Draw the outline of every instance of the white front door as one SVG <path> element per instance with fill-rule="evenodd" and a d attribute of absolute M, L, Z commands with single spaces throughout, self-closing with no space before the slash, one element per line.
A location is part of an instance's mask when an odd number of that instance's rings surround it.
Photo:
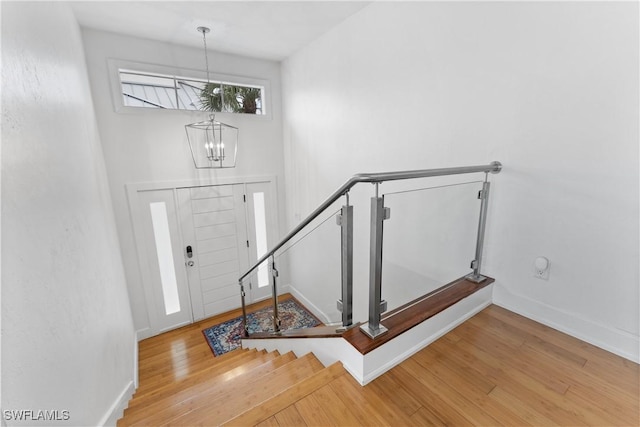
<path fill-rule="evenodd" d="M 272 182 L 182 188 L 177 190 L 186 269 L 191 297 L 194 320 L 198 320 L 241 307 L 240 289 L 238 279 L 274 244 L 277 234 L 276 205 Z M 271 297 L 271 291 L 266 263 L 244 282 L 247 304 Z"/>
<path fill-rule="evenodd" d="M 238 282 L 239 275 L 248 268 L 248 256 L 245 207 L 244 206 L 244 184 L 183 188 L 177 190 L 179 205 L 184 248 L 184 253 L 195 321 L 236 308 L 240 306 L 240 292 Z"/>
<path fill-rule="evenodd" d="M 240 307 L 241 301 L 238 279 L 277 241 L 277 217 L 274 184 L 271 180 L 263 182 L 137 191 L 137 206 L 132 212 L 151 330 L 152 335 Z M 247 304 L 271 297 L 266 264 L 244 281 Z"/>
<path fill-rule="evenodd" d="M 138 192 L 138 212 L 140 216 L 141 232 L 143 238 L 140 242 L 144 248 L 139 247 L 139 257 L 147 291 L 147 307 L 152 329 L 159 333 L 191 323 L 193 319 L 186 275 L 184 270 L 175 200 L 174 190 L 152 190 Z"/>

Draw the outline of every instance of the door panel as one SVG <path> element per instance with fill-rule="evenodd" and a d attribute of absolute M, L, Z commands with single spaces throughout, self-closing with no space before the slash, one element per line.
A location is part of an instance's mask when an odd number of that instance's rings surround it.
<path fill-rule="evenodd" d="M 197 247 L 199 256 L 204 256 L 212 252 L 225 250 L 230 249 L 235 249 L 237 255 L 237 245 L 238 247 L 237 236 L 238 231 L 237 228 L 233 235 L 229 236 L 219 237 L 214 235 L 207 239 L 201 240 L 196 242 Z"/>
<path fill-rule="evenodd" d="M 219 251 L 211 252 L 199 255 L 199 261 L 201 267 L 214 264 L 217 262 L 228 261 L 232 260 L 237 258 L 237 250 L 234 246 L 233 248 L 224 249 Z"/>
<path fill-rule="evenodd" d="M 209 292 L 205 291 L 203 295 L 203 301 L 205 305 L 215 304 L 218 300 L 224 300 L 228 298 L 236 298 L 238 295 L 238 284 L 233 284 L 222 288 L 218 288 L 213 292 Z"/>
<path fill-rule="evenodd" d="M 217 289 L 220 289 L 233 281 L 233 286 L 238 286 L 237 281 L 238 277 L 233 273 L 229 273 L 224 275 L 212 277 L 205 279 L 201 280 L 201 288 L 203 293 Z"/>
<path fill-rule="evenodd" d="M 203 227 L 211 225 L 226 224 L 235 222 L 235 213 L 232 211 L 223 211 L 219 212 L 210 212 L 198 214 L 193 214 L 193 225 L 196 227 Z"/>
<path fill-rule="evenodd" d="M 233 185 L 220 185 L 216 186 L 212 186 L 194 187 L 188 188 L 191 200 L 211 198 L 227 196 L 233 196 L 234 192 L 233 189 Z"/>
<path fill-rule="evenodd" d="M 220 237 L 231 236 L 235 235 L 236 231 L 236 223 L 227 223 L 225 224 L 215 225 L 199 227 L 196 231 L 196 237 L 197 241 L 210 239 L 216 237 Z"/>
<path fill-rule="evenodd" d="M 225 277 L 231 273 L 235 273 L 240 274 L 239 269 L 239 264 L 237 258 L 231 261 L 217 262 L 208 266 L 200 267 L 200 276 L 202 281 L 208 278 L 216 278 Z"/>
<path fill-rule="evenodd" d="M 196 254 L 193 266 L 187 266 L 187 273 L 195 319 L 197 320 L 236 308 L 241 304 L 237 280 L 242 270 L 248 268 L 246 221 L 244 205 L 244 184 L 228 185 L 178 189 L 178 196 L 184 245 L 193 245 Z"/>
<path fill-rule="evenodd" d="M 234 200 L 232 196 L 228 196 L 224 197 L 215 197 L 203 199 L 192 199 L 192 209 L 195 214 L 199 213 L 214 212 L 233 210 L 234 206 Z"/>

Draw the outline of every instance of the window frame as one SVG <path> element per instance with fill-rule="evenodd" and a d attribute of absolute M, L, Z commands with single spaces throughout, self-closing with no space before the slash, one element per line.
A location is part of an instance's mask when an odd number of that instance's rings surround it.
<path fill-rule="evenodd" d="M 114 112 L 125 114 L 157 114 L 161 111 L 165 114 L 170 112 L 182 114 L 187 113 L 207 113 L 203 110 L 176 109 L 170 108 L 152 108 L 128 106 L 124 104 L 123 93 L 120 77 L 120 71 L 163 76 L 180 80 L 207 81 L 207 75 L 206 71 L 184 68 L 178 68 L 161 65 L 109 58 L 107 59 L 112 102 Z M 262 114 L 235 113 L 226 111 L 214 112 L 215 116 L 223 117 L 227 116 L 238 117 L 251 117 L 255 119 L 271 119 L 271 89 L 269 80 L 246 76 L 209 72 L 209 80 L 229 85 L 256 87 L 262 88 Z"/>

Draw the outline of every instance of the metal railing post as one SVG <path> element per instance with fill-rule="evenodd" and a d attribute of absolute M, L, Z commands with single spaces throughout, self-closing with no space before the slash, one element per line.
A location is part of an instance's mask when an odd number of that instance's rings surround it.
<path fill-rule="evenodd" d="M 271 255 L 268 262 L 269 270 L 269 278 L 271 282 L 272 289 L 273 307 L 273 321 L 274 333 L 279 333 L 281 323 L 278 312 L 278 303 L 277 286 L 277 282 L 278 272 L 275 265 L 275 259 L 273 255 Z"/>
<path fill-rule="evenodd" d="M 478 196 L 481 201 L 479 220 L 476 245 L 475 258 L 471 263 L 472 273 L 466 276 L 466 278 L 474 282 L 479 283 L 485 280 L 487 278 L 481 275 L 480 273 L 482 262 L 482 257 L 487 214 L 489 192 L 490 188 L 490 184 L 487 179 L 487 175 L 485 175 L 485 180 L 483 184 L 483 187 Z"/>
<path fill-rule="evenodd" d="M 369 319 L 367 324 L 361 326 L 360 329 L 371 338 L 375 338 L 386 332 L 387 328 L 380 324 L 381 314 L 384 310 L 386 306 L 386 302 L 382 300 L 381 296 L 383 235 L 383 221 L 388 218 L 388 209 L 384 208 L 384 197 L 378 197 L 378 187 L 376 183 L 376 196 L 371 199 L 370 249 L 369 297 Z"/>
<path fill-rule="evenodd" d="M 347 192 L 346 197 L 346 205 L 342 206 L 341 212 L 338 218 L 338 223 L 341 227 L 341 298 L 338 302 L 338 308 L 342 313 L 342 326 L 347 327 L 351 326 L 353 322 L 353 317 L 352 313 L 353 309 L 353 206 L 349 205 L 349 195 Z"/>
<path fill-rule="evenodd" d="M 245 299 L 246 294 L 244 289 L 243 282 L 241 279 L 239 282 L 241 298 L 242 314 L 242 320 L 243 332 L 245 337 L 249 337 L 247 318 Z"/>

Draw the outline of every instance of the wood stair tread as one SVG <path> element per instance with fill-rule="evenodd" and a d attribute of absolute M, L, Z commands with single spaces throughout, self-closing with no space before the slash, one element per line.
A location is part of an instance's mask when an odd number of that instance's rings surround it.
<path fill-rule="evenodd" d="M 148 406 L 169 397 L 174 397 L 181 392 L 185 390 L 193 390 L 205 387 L 213 387 L 217 384 L 222 383 L 275 359 L 282 358 L 276 351 L 271 353 L 257 355 L 250 359 L 237 359 L 236 364 L 226 364 L 222 367 L 216 366 L 211 369 L 209 369 L 195 373 L 189 377 L 177 383 L 169 384 L 134 398 L 125 413 L 131 413 L 141 406 L 146 410 Z M 292 356 L 287 356 L 282 359 L 289 360 Z"/>
<path fill-rule="evenodd" d="M 224 422 L 224 425 L 233 426 L 238 426 L 255 425 L 266 420 L 280 411 L 286 408 L 302 398 L 312 393 L 339 377 L 345 374 L 345 370 L 340 362 L 336 362 L 328 367 L 321 370 L 283 390 L 271 398 L 232 418 Z"/>
<path fill-rule="evenodd" d="M 183 381 L 194 375 L 198 375 L 205 371 L 216 371 L 223 372 L 227 369 L 237 366 L 256 357 L 267 354 L 265 351 L 242 351 L 232 357 L 219 361 L 212 359 L 209 354 L 209 360 L 205 360 L 200 363 L 197 363 L 189 367 L 190 373 L 185 375 L 180 381 Z M 144 394 L 150 390 L 154 390 L 164 386 L 172 384 L 176 382 L 174 375 L 170 372 L 164 370 L 153 377 L 140 378 L 141 385 L 136 392 L 136 396 Z"/>
<path fill-rule="evenodd" d="M 145 367 L 141 367 L 139 371 L 139 378 L 142 383 L 151 379 L 155 376 L 171 371 L 171 367 L 175 365 L 181 365 L 187 362 L 198 362 L 207 361 L 211 364 L 219 364 L 227 362 L 237 357 L 246 356 L 247 352 L 243 351 L 234 351 L 233 356 L 223 359 L 213 358 L 210 350 L 205 353 L 206 348 L 202 347 L 197 350 L 197 357 L 193 357 L 196 352 L 192 350 L 189 358 L 185 358 L 181 355 L 174 355 L 174 351 L 169 351 L 161 357 L 151 362 L 147 362 Z"/>
<path fill-rule="evenodd" d="M 151 357 L 147 356 L 146 359 L 148 362 L 146 367 L 140 367 L 140 374 L 141 374 L 159 367 L 166 366 L 166 362 L 170 361 L 173 363 L 177 363 L 198 357 L 211 356 L 211 351 L 208 346 L 200 344 L 202 345 L 196 346 L 172 348 L 171 351 L 160 353 Z"/>
<path fill-rule="evenodd" d="M 219 381 L 202 383 L 168 396 L 150 405 L 141 407 L 137 413 L 127 414 L 126 425 L 158 425 L 181 416 L 198 407 L 225 396 L 230 388 L 235 388 L 239 383 L 249 383 L 276 369 L 287 364 L 296 359 L 294 353 L 290 352 L 267 361 L 257 366 L 242 365 L 221 375 L 228 378 Z M 230 375 L 236 375 L 230 379 Z"/>
<path fill-rule="evenodd" d="M 201 343 L 196 351 L 192 348 L 196 346 L 187 347 L 181 351 L 174 350 L 162 352 L 155 356 L 146 358 L 146 368 L 139 369 L 139 378 L 142 380 L 148 376 L 152 376 L 156 373 L 169 369 L 176 362 L 181 363 L 182 360 L 194 359 L 194 355 L 200 355 L 201 360 L 205 360 L 210 362 L 214 361 L 218 364 L 226 362 L 234 358 L 252 351 L 240 349 L 231 351 L 220 356 L 211 357 L 212 353 L 210 348 L 205 343 Z M 144 356 L 139 355 L 140 359 Z"/>
<path fill-rule="evenodd" d="M 250 381 L 239 384 L 234 383 L 231 387 L 227 387 L 212 400 L 209 396 L 205 397 L 199 396 L 195 397 L 188 402 L 189 411 L 160 425 L 201 425 L 202 423 L 219 424 L 240 414 L 248 407 L 254 407 L 279 393 L 282 389 L 287 388 L 325 368 L 311 352 L 302 357 L 294 360 L 277 369 L 271 371 L 260 377 L 252 377 Z"/>
<path fill-rule="evenodd" d="M 179 381 L 183 381 L 191 376 L 210 371 L 218 371 L 223 372 L 229 367 L 234 367 L 245 362 L 269 354 L 265 351 L 246 351 L 242 350 L 236 354 L 231 358 L 226 359 L 222 361 L 217 360 L 209 355 L 209 363 L 205 364 L 198 364 L 193 368 L 193 372 L 183 377 Z M 143 394 L 147 389 L 155 390 L 161 385 L 157 384 L 161 382 L 163 378 L 172 377 L 164 372 L 156 378 L 140 378 L 140 385 L 137 391 L 139 394 Z M 171 361 L 166 363 L 171 365 Z"/>

